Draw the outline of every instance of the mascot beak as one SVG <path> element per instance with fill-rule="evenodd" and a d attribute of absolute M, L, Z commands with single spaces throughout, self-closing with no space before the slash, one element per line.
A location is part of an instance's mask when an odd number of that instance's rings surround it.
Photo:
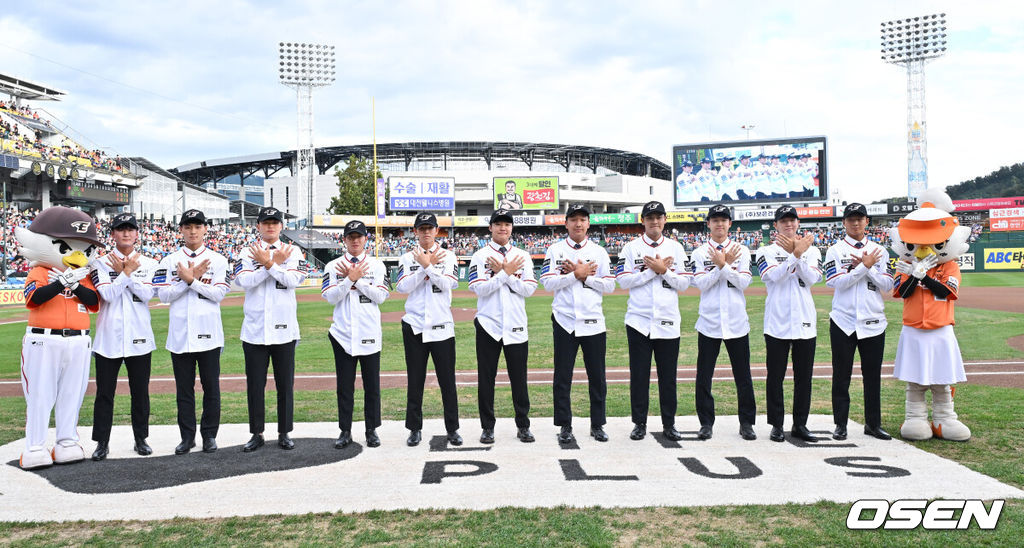
<path fill-rule="evenodd" d="M 919 260 L 923 259 L 930 255 L 935 254 L 935 253 L 931 246 L 927 245 L 919 245 L 914 252 L 914 257 Z"/>
<path fill-rule="evenodd" d="M 80 251 L 75 251 L 69 255 L 64 257 L 62 261 L 65 265 L 71 268 L 80 268 L 85 267 L 88 263 L 88 259 L 86 255 Z"/>

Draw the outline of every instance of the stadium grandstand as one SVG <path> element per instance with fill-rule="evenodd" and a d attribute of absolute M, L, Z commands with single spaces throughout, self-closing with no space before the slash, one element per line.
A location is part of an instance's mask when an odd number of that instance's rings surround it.
<path fill-rule="evenodd" d="M 109 217 L 126 210 L 140 218 L 142 251 L 158 260 L 179 246 L 176 220 L 185 209 L 200 208 L 214 221 L 208 245 L 232 260 L 257 237 L 252 224 L 261 205 L 273 205 L 287 212 L 285 238 L 304 248 L 316 269 L 340 253 L 342 224 L 356 218 L 381 229 L 379 237 L 371 231 L 370 244 L 390 266 L 413 245 L 412 208 L 390 207 L 380 223 L 374 216 L 326 215 L 327 205 L 338 190 L 333 168 L 343 167 L 350 157 L 371 158 L 373 145 L 332 146 L 317 148 L 312 212 L 307 210 L 306 192 L 294 177 L 294 150 L 201 161 L 168 170 L 142 157 L 108 154 L 105 150 L 80 144 L 89 140 L 37 103 L 59 101 L 67 92 L 0 73 L 0 181 L 3 185 L 3 236 L 0 277 L 7 287 L 16 287 L 30 268 L 18 252 L 11 227 L 28 225 L 39 210 L 57 204 L 79 208 L 93 215 L 105 235 Z M 615 257 L 623 245 L 642 231 L 637 212 L 646 201 L 659 200 L 669 207 L 666 235 L 681 242 L 688 253 L 706 240 L 704 217 L 707 205 L 673 208 L 672 168 L 657 159 L 633 152 L 576 145 L 511 142 L 450 142 L 389 143 L 377 145 L 378 165 L 388 183 L 415 180 L 450 181 L 453 199 L 443 207 L 425 207 L 439 214 L 440 241 L 464 262 L 488 240 L 487 220 L 512 182 L 534 180 L 552 184 L 545 203 L 523 208 L 516 216 L 515 244 L 530 252 L 538 264 L 548 246 L 565 236 L 563 212 L 569 203 L 582 202 L 591 207 L 591 238 Z M 1017 249 L 1004 227 L 1016 225 L 999 217 L 1023 202 L 1011 198 L 958 201 L 960 222 L 973 228 L 978 267 L 987 269 L 985 245 Z M 771 201 L 734 205 L 733 238 L 754 250 L 772 240 L 772 214 L 779 203 Z M 815 244 L 823 250 L 840 238 L 842 203 L 832 204 L 821 198 L 796 204 L 804 228 L 815 234 Z M 886 246 L 888 227 L 908 212 L 906 203 L 877 203 L 867 205 L 872 221 L 868 237 Z"/>

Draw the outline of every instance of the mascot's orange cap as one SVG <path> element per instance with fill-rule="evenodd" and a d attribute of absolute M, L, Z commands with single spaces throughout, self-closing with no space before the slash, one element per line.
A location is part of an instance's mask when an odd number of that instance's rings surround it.
<path fill-rule="evenodd" d="M 940 243 L 948 240 L 959 223 L 956 217 L 938 208 L 931 202 L 924 202 L 919 209 L 910 213 L 899 221 L 898 230 L 900 239 L 906 243 L 922 245 L 930 245 Z"/>

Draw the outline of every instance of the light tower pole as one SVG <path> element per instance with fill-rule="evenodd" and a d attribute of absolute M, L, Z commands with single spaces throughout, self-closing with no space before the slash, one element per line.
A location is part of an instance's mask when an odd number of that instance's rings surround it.
<path fill-rule="evenodd" d="M 928 186 L 927 173 L 927 133 L 925 99 L 925 74 L 924 67 L 926 63 L 945 54 L 946 50 L 946 19 L 944 13 L 881 22 L 881 59 L 885 62 L 905 67 L 907 78 L 907 143 L 908 165 L 908 197 L 914 199 Z"/>
<path fill-rule="evenodd" d="M 330 45 L 306 43 L 279 42 L 279 78 L 281 83 L 296 90 L 297 102 L 297 136 L 296 165 L 293 172 L 296 176 L 296 193 L 300 194 L 305 186 L 306 192 L 305 201 L 301 196 L 297 196 L 299 204 L 306 202 L 305 214 L 298 217 L 305 217 L 307 230 L 312 225 L 314 180 L 316 172 L 315 151 L 313 139 L 313 107 L 312 102 L 313 88 L 329 86 L 335 79 L 335 47 Z M 297 211 L 301 212 L 302 208 L 298 206 Z"/>

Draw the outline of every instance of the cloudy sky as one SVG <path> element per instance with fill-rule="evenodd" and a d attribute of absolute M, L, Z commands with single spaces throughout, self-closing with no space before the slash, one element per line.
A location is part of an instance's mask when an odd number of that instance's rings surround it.
<path fill-rule="evenodd" d="M 277 80 L 278 41 L 304 41 L 334 44 L 338 53 L 337 82 L 314 93 L 317 145 L 363 144 L 372 141 L 371 98 L 375 98 L 377 142 L 428 140 L 489 140 L 549 142 L 608 147 L 640 152 L 670 163 L 671 145 L 745 138 L 741 125 L 753 124 L 752 139 L 824 134 L 829 137 L 831 183 L 841 185 L 844 199 L 866 201 L 906 192 L 906 78 L 902 69 L 879 60 L 879 22 L 942 11 L 948 15 L 949 54 L 927 66 L 929 169 L 931 186 L 953 184 L 1024 160 L 1019 134 L 1024 124 L 1024 4 L 963 2 L 788 2 L 777 8 L 769 2 L 570 2 L 336 2 L 326 1 L 256 2 L 239 0 L 166 3 L 111 0 L 74 6 L 46 0 L 7 6 L 0 15 L 0 71 L 68 91 L 65 101 L 39 105 L 78 133 L 83 143 L 124 155 L 143 156 L 167 168 L 195 161 L 288 149 L 295 147 L 295 95 Z"/>

